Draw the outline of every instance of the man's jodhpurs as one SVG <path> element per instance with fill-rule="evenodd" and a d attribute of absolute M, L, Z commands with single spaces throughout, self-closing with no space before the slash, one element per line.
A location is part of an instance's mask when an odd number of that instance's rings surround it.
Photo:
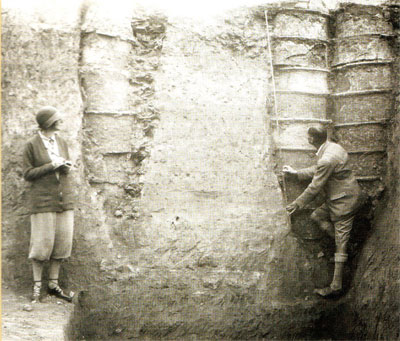
<path fill-rule="evenodd" d="M 335 252 L 335 262 L 346 262 L 348 257 L 346 250 L 347 250 L 347 246 L 350 236 L 355 215 L 347 216 L 343 218 L 333 222 L 330 219 L 330 213 L 328 208 L 326 204 L 323 204 L 313 212 L 314 219 L 320 223 L 326 223 L 333 224 L 334 228 L 336 249 L 336 250 L 341 252 Z"/>

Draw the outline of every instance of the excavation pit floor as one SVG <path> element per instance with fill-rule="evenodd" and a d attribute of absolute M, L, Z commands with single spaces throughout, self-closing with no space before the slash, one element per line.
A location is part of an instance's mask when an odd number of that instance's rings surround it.
<path fill-rule="evenodd" d="M 29 341 L 50 340 L 55 341 L 64 340 L 64 327 L 67 323 L 73 310 L 73 304 L 61 301 L 54 297 L 46 296 L 41 303 L 31 304 L 28 296 L 24 293 L 16 293 L 7 286 L 2 285 L 2 331 L 1 340 L 6 341 L 12 341 L 31 340 Z M 30 312 L 28 307 L 33 308 Z"/>

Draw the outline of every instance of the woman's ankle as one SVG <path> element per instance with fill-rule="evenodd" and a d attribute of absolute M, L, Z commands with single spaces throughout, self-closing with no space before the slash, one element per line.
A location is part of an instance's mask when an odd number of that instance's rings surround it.
<path fill-rule="evenodd" d="M 48 287 L 52 289 L 58 286 L 58 279 L 50 279 L 49 278 Z"/>

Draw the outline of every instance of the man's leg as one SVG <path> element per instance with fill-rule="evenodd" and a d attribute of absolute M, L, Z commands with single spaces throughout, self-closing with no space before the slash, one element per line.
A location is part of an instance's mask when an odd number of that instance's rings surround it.
<path fill-rule="evenodd" d="M 330 237 L 334 239 L 335 237 L 335 231 L 334 226 L 330 219 L 330 214 L 326 205 L 325 203 L 315 210 L 314 210 L 310 217 L 312 221 L 313 221 L 318 225 L 320 229 L 327 233 Z"/>
<path fill-rule="evenodd" d="M 331 288 L 335 290 L 342 290 L 342 284 L 344 263 L 348 260 L 347 247 L 348 243 L 352 226 L 354 220 L 354 216 L 343 220 L 335 221 L 335 240 L 336 244 L 335 263 L 335 267 L 334 276 L 331 284 Z"/>
<path fill-rule="evenodd" d="M 332 281 L 329 287 L 321 289 L 317 289 L 313 292 L 323 297 L 330 297 L 337 294 L 341 293 L 342 288 L 343 274 L 344 265 L 348 258 L 347 251 L 347 246 L 349 239 L 353 221 L 354 220 L 354 216 L 335 222 L 335 240 L 336 244 L 335 263 L 334 273 Z"/>

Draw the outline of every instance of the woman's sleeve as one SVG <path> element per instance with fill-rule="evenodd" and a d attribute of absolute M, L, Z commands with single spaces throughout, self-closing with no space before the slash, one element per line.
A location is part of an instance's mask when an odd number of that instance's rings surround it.
<path fill-rule="evenodd" d="M 53 171 L 54 171 L 54 167 L 51 162 L 38 167 L 34 167 L 34 158 L 32 145 L 29 143 L 25 145 L 23 153 L 23 175 L 25 180 L 29 181 L 33 181 Z"/>

